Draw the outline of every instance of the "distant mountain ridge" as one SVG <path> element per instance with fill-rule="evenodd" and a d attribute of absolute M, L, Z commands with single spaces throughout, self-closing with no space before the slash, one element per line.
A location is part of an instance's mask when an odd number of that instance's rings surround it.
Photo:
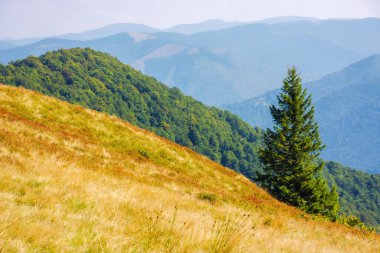
<path fill-rule="evenodd" d="M 319 123 L 322 139 L 326 143 L 327 148 L 322 154 L 323 158 L 345 163 L 351 166 L 375 173 L 380 173 L 380 158 L 378 155 L 380 148 L 380 55 L 376 54 L 351 65 L 338 72 L 329 75 L 319 80 L 305 84 L 309 93 L 313 95 L 313 102 L 316 108 L 316 118 Z M 258 126 L 266 128 L 272 126 L 272 120 L 268 109 L 269 105 L 276 103 L 276 95 L 280 91 L 274 90 L 263 95 L 243 102 L 224 106 L 223 107 L 238 115 L 252 125 Z"/>
<path fill-rule="evenodd" d="M 47 36 L 35 38 L 30 38 L 7 40 L 0 40 L 0 49 L 9 49 L 13 47 L 22 46 L 36 42 L 40 40 L 51 38 L 59 38 L 77 40 L 84 40 L 97 39 L 121 33 L 127 33 L 131 32 L 146 33 L 167 32 L 171 32 L 183 34 L 187 34 L 224 29 L 244 24 L 255 23 L 279 23 L 284 22 L 305 20 L 310 21 L 317 21 L 318 19 L 306 17 L 292 16 L 286 16 L 282 17 L 277 17 L 264 19 L 262 20 L 246 22 L 236 21 L 226 21 L 219 19 L 211 19 L 196 23 L 182 24 L 178 24 L 166 29 L 160 29 L 148 25 L 135 23 L 117 23 L 106 25 L 102 27 L 92 29 L 81 32 Z"/>
<path fill-rule="evenodd" d="M 259 23 L 268 24 L 275 24 L 287 22 L 306 21 L 313 21 L 315 22 L 320 20 L 316 18 L 293 16 L 285 16 L 283 17 L 276 17 L 270 18 L 254 21 L 226 21 L 218 19 L 214 19 L 206 20 L 202 22 L 189 24 L 180 24 L 164 30 L 163 31 L 178 33 L 188 35 L 203 32 L 215 31 L 232 28 L 238 26 L 250 24 L 255 24 Z"/>
<path fill-rule="evenodd" d="M 113 24 L 105 26 L 101 28 L 90 30 L 80 33 L 72 33 L 54 37 L 59 38 L 77 40 L 85 40 L 98 39 L 114 35 L 120 33 L 128 33 L 132 32 L 145 33 L 153 33 L 160 32 L 161 30 L 146 25 L 129 23 L 121 23 L 117 24 Z"/>
<path fill-rule="evenodd" d="M 199 32 L 214 31 L 225 29 L 249 23 L 250 22 L 230 22 L 218 19 L 213 19 L 211 20 L 207 20 L 202 22 L 191 24 L 180 24 L 164 30 L 164 31 L 178 33 L 187 35 L 197 33 Z"/>
<path fill-rule="evenodd" d="M 186 95 L 190 95 L 207 104 L 217 106 L 242 101 L 261 94 L 278 87 L 281 82 L 284 71 L 289 65 L 295 65 L 299 67 L 305 81 L 315 80 L 321 78 L 327 74 L 341 69 L 352 63 L 375 53 L 380 53 L 380 19 L 361 19 L 359 20 L 328 20 L 310 21 L 304 20 L 269 24 L 259 23 L 242 25 L 216 31 L 210 31 L 187 35 L 166 32 L 150 33 L 131 32 L 118 34 L 103 38 L 85 41 L 77 40 L 52 39 L 40 41 L 30 45 L 6 50 L 0 50 L 0 62 L 4 63 L 32 55 L 40 55 L 49 50 L 56 50 L 60 48 L 87 47 L 106 52 L 165 83 L 180 88 Z"/>
<path fill-rule="evenodd" d="M 271 24 L 289 22 L 305 21 L 312 22 L 316 22 L 321 21 L 321 19 L 309 17 L 297 16 L 285 16 L 281 17 L 276 17 L 268 18 L 252 22 L 255 23 L 262 23 Z"/>

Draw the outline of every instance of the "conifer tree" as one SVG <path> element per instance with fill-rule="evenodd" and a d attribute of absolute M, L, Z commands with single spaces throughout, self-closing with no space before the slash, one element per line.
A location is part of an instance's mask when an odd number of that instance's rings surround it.
<path fill-rule="evenodd" d="M 269 192 L 280 200 L 289 204 L 300 208 L 309 213 L 317 214 L 321 214 L 328 217 L 333 220 L 337 217 L 339 207 L 338 204 L 338 196 L 335 186 L 331 191 L 321 174 L 325 164 L 317 159 L 320 153 L 324 148 L 319 134 L 318 125 L 314 119 L 314 110 L 311 97 L 302 86 L 301 79 L 294 67 L 288 69 L 288 76 L 284 79 L 281 93 L 277 96 L 278 102 L 278 108 L 274 105 L 270 106 L 270 111 L 275 124 L 273 130 L 267 129 L 264 135 L 264 146 L 260 151 L 260 158 L 264 166 L 264 173 L 259 174 L 258 180 Z"/>

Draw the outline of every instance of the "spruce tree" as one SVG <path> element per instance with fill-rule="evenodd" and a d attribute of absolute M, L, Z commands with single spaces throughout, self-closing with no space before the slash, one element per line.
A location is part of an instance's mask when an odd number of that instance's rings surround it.
<path fill-rule="evenodd" d="M 317 214 L 321 214 L 328 217 L 333 220 L 337 217 L 338 211 L 338 195 L 334 186 L 331 192 L 326 182 L 322 176 L 322 171 L 325 164 L 318 159 L 320 151 L 324 149 L 319 133 L 318 126 L 314 119 L 314 108 L 311 97 L 302 86 L 301 79 L 294 67 L 288 69 L 288 76 L 284 79 L 281 93 L 277 96 L 278 106 L 272 105 L 270 110 L 274 123 L 273 130 L 267 129 L 264 135 L 264 146 L 260 151 L 260 158 L 264 166 L 264 173 L 259 174 L 259 181 L 269 192 L 280 200 L 289 204 L 300 208 L 309 213 Z"/>

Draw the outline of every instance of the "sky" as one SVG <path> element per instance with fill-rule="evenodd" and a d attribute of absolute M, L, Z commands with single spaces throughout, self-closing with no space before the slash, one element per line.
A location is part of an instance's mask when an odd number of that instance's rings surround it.
<path fill-rule="evenodd" d="M 380 0 L 0 0 L 0 39 L 15 39 L 48 36 L 88 30 L 115 23 L 135 23 L 146 24 L 158 28 L 167 28 L 178 24 L 199 22 L 209 19 L 222 19 L 228 21 L 254 21 L 271 17 L 288 16 L 304 16 L 324 19 L 331 18 L 349 18 L 380 17 Z"/>

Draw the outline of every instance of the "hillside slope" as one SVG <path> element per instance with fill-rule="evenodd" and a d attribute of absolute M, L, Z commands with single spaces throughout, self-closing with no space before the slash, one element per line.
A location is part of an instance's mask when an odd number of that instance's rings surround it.
<path fill-rule="evenodd" d="M 49 53 L 39 58 L 33 57 L 5 66 L 0 66 L 0 80 L 9 85 L 22 86 L 64 100 L 114 115 L 205 155 L 213 160 L 237 171 L 251 179 L 255 179 L 255 173 L 262 168 L 257 158 L 257 149 L 260 144 L 261 136 L 261 131 L 250 126 L 232 114 L 210 107 L 205 106 L 190 97 L 186 97 L 177 89 L 171 89 L 153 79 L 143 75 L 106 54 L 87 49 L 71 49 Z M 342 209 L 348 214 L 355 214 L 360 216 L 368 225 L 376 227 L 380 225 L 380 187 L 369 188 L 365 186 L 370 183 L 367 177 L 357 177 L 354 171 L 339 167 L 342 171 L 335 175 L 346 175 L 335 181 L 339 182 L 338 188 L 341 198 Z M 352 191 L 350 181 L 353 177 L 360 187 Z M 373 178 L 380 186 L 380 175 Z"/>
<path fill-rule="evenodd" d="M 378 252 L 380 248 L 380 237 L 374 234 L 368 234 L 336 224 L 320 221 L 314 221 L 299 211 L 280 203 L 240 175 L 213 162 L 191 151 L 113 117 L 63 102 L 23 89 L 0 85 L 0 164 L 0 198 L 1 202 L 0 215 L 1 224 L 0 247 L 4 252 L 17 251 L 52 252 L 67 251 L 160 252 L 164 251 L 177 252 L 191 251 L 228 252 Z"/>
<path fill-rule="evenodd" d="M 380 134 L 380 55 L 377 54 L 364 59 L 349 66 L 340 71 L 329 75 L 319 80 L 305 84 L 305 86 L 312 95 L 316 110 L 315 114 L 316 118 L 319 123 L 322 140 L 326 143 L 327 147 L 322 154 L 323 158 L 340 162 L 353 167 L 374 173 L 380 173 Z M 275 90 L 258 97 L 240 103 L 224 106 L 224 108 L 229 110 L 242 118 L 252 125 L 263 127 L 272 127 L 272 120 L 269 111 L 269 105 L 276 103 L 276 96 L 280 90 Z"/>
<path fill-rule="evenodd" d="M 107 54 L 87 49 L 73 49 L 50 52 L 38 58 L 32 57 L 4 66 L 0 65 L 0 81 L 6 84 L 21 86 L 41 92 L 75 104 L 79 104 L 93 109 L 115 115 L 136 125 L 145 128 L 179 144 L 189 147 L 198 152 L 207 156 L 213 160 L 253 178 L 259 162 L 256 153 L 260 131 L 252 127 L 229 112 L 206 106 L 190 97 L 185 96 L 176 88 L 169 88 L 153 78 L 144 75 Z"/>

